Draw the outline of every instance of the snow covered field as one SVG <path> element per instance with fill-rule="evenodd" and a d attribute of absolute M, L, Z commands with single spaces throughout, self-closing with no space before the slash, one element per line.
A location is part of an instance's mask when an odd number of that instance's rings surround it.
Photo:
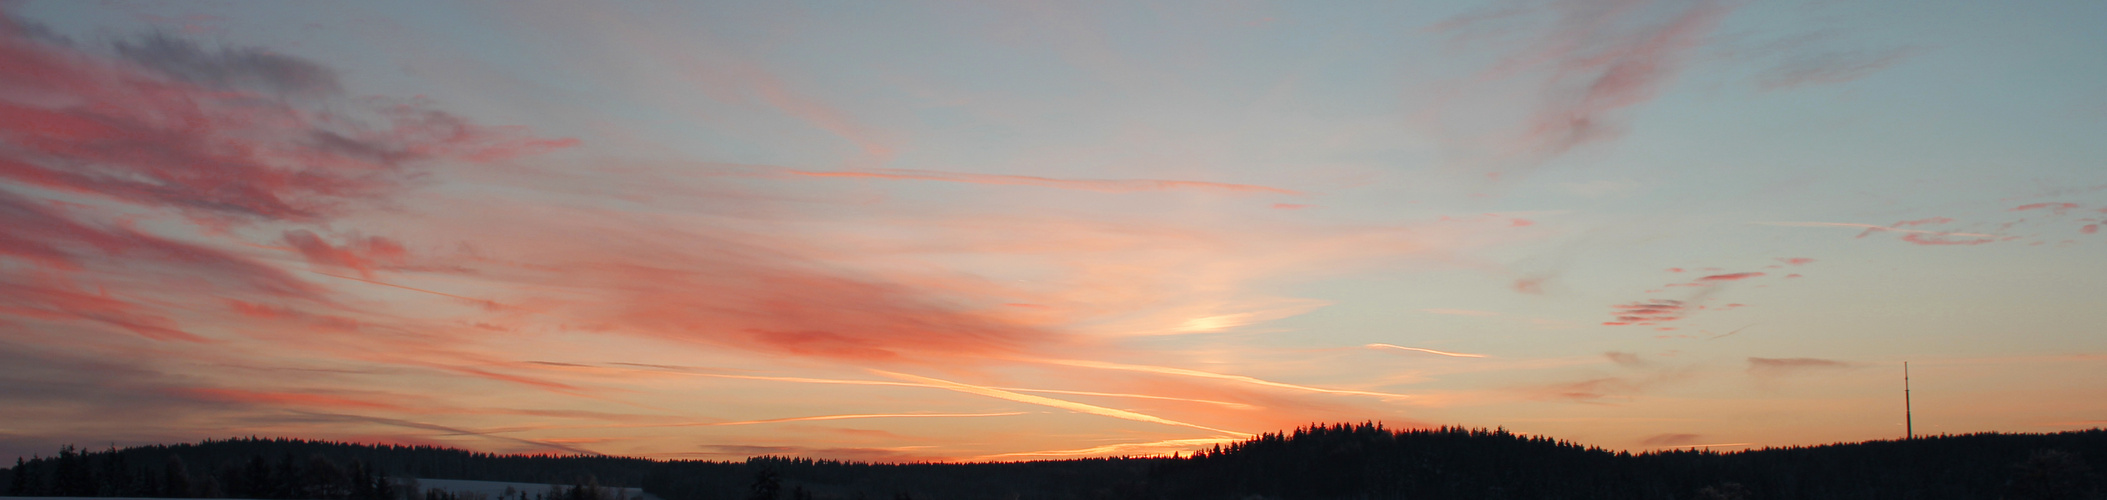
<path fill-rule="evenodd" d="M 537 495 L 546 495 L 550 489 L 550 485 L 545 483 L 524 483 L 443 479 L 401 478 L 398 483 L 413 479 L 416 485 L 425 490 L 440 490 L 455 494 L 472 493 L 483 495 L 487 500 L 534 500 Z M 620 499 L 662 500 L 655 496 L 647 494 L 638 488 L 615 488 L 602 486 L 603 490 L 620 491 Z M 563 485 L 566 489 L 570 485 Z"/>

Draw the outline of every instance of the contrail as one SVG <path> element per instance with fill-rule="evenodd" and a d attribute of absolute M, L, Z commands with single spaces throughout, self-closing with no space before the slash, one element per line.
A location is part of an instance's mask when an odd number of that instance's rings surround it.
<path fill-rule="evenodd" d="M 908 387 L 937 388 L 941 389 L 946 387 L 935 385 L 904 382 L 792 377 L 701 373 L 681 371 L 682 373 L 694 376 L 737 379 L 824 384 L 889 386 Z M 1006 387 L 993 387 L 997 389 L 1018 392 L 1060 394 L 1176 401 L 1202 403 L 1242 409 L 1252 408 L 1252 405 L 1233 402 L 1141 394 L 1080 391 Z"/>
<path fill-rule="evenodd" d="M 1906 229 L 1867 224 L 1827 222 L 1751 222 L 1751 224 L 1794 227 L 1845 227 L 1894 232 L 1941 235 L 1994 238 L 1998 236 L 1988 234 Z"/>
<path fill-rule="evenodd" d="M 658 424 L 632 424 L 597 426 L 583 426 L 587 428 L 623 428 L 735 426 L 806 421 L 846 420 L 851 419 L 932 417 L 987 417 L 1023 415 L 1027 412 L 1005 412 L 1001 413 L 934 413 L 912 414 L 856 414 L 830 415 L 739 421 L 713 422 L 685 422 Z"/>
<path fill-rule="evenodd" d="M 1693 449 L 1698 448 L 1721 447 L 1738 446 L 1753 446 L 1757 443 L 1720 443 L 1716 444 L 1706 444 L 1684 445 L 1678 445 L 1671 448 L 1689 448 Z"/>
<path fill-rule="evenodd" d="M 1161 450 L 1165 448 L 1180 449 L 1189 447 L 1237 442 L 1241 438 L 1197 438 L 1195 439 L 1178 439 L 1140 443 L 1120 443 L 1080 449 L 1004 453 L 977 457 L 972 460 L 983 460 L 1013 457 L 1079 456 L 1115 453 L 1129 455 L 1137 451 Z"/>
<path fill-rule="evenodd" d="M 1352 390 L 1330 389 L 1275 382 L 1246 376 L 1224 374 L 1194 370 L 1144 365 L 1136 365 L 1080 360 L 1043 360 L 1047 363 L 1082 367 L 1178 375 L 1236 381 L 1257 385 L 1323 393 L 1371 396 L 1385 398 L 1411 398 L 1411 395 Z"/>
<path fill-rule="evenodd" d="M 526 426 L 487 430 L 486 433 L 516 432 L 559 429 L 655 428 L 660 427 L 700 427 L 749 425 L 791 422 L 883 418 L 944 417 L 990 417 L 1023 415 L 1027 412 L 1006 412 L 1002 413 L 918 413 L 896 414 L 853 414 L 816 416 L 740 421 L 651 423 L 595 425 L 545 426 Z"/>
<path fill-rule="evenodd" d="M 1716 340 L 1716 339 L 1734 335 L 1748 328 L 1757 325 L 1755 324 L 1751 324 L 1726 333 L 1707 338 L 1706 340 Z"/>
<path fill-rule="evenodd" d="M 987 417 L 1025 415 L 1025 412 L 1004 412 L 1000 413 L 960 413 L 938 414 L 852 414 L 797 417 L 743 421 L 683 424 L 671 424 L 678 426 L 730 426 L 790 422 L 880 418 L 946 417 Z"/>
<path fill-rule="evenodd" d="M 1455 353 L 1422 348 L 1407 347 L 1380 343 L 1373 343 L 1364 346 L 1370 348 L 1381 348 L 1414 351 L 1453 357 L 1476 358 L 1484 358 L 1488 356 L 1477 354 Z"/>
<path fill-rule="evenodd" d="M 1203 403 L 1243 409 L 1253 408 L 1253 405 L 1231 402 L 1141 394 L 1125 393 L 1114 393 L 1081 391 L 1001 387 L 995 388 L 1009 391 L 1092 396 L 1165 400 Z"/>
<path fill-rule="evenodd" d="M 885 376 L 923 383 L 955 391 L 1013 401 L 1065 409 L 1078 412 L 1129 420 L 1192 428 L 1241 437 L 1249 437 L 1249 433 L 1224 430 L 1127 411 L 1044 397 L 1022 394 L 998 389 L 900 373 L 873 369 L 869 371 Z"/>

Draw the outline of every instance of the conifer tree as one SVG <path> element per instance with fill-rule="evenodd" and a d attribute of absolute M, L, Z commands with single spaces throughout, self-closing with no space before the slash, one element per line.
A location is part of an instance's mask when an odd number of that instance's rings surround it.
<path fill-rule="evenodd" d="M 192 496 L 192 486 L 186 466 L 180 456 L 170 455 L 165 463 L 160 495 L 169 498 L 187 498 Z"/>

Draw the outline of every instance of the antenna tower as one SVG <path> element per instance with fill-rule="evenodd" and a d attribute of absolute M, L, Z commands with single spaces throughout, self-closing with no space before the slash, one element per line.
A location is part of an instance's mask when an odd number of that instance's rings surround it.
<path fill-rule="evenodd" d="M 1907 362 L 1904 362 L 1905 388 L 1905 410 L 1906 432 L 1906 439 L 1913 439 L 1913 417 L 1911 409 L 1908 368 Z"/>

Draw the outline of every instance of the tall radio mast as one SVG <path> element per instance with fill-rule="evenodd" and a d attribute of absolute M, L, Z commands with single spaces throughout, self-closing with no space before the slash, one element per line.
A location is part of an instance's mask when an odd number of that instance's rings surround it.
<path fill-rule="evenodd" d="M 1913 439 L 1913 417 L 1911 409 L 1908 368 L 1907 361 L 1904 362 L 1905 396 L 1905 411 L 1906 433 L 1906 439 Z"/>

